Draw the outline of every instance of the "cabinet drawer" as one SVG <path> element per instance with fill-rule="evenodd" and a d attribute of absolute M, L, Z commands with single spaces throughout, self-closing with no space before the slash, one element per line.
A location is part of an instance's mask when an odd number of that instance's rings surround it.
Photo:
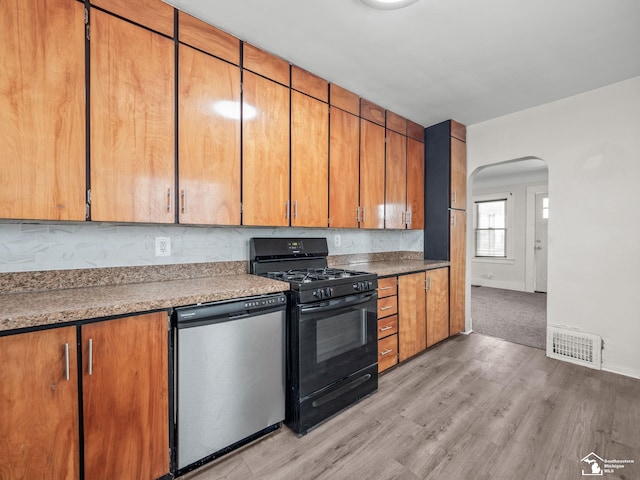
<path fill-rule="evenodd" d="M 391 316 L 385 317 L 378 320 L 378 339 L 380 339 L 388 336 L 397 333 L 398 323 L 398 319 L 397 314 Z"/>
<path fill-rule="evenodd" d="M 397 296 L 392 296 L 390 297 L 386 297 L 378 300 L 378 318 L 380 318 L 392 315 L 397 314 Z"/>
<path fill-rule="evenodd" d="M 393 295 L 397 295 L 397 277 L 388 277 L 384 278 L 378 279 L 378 298 L 382 298 Z"/>
<path fill-rule="evenodd" d="M 392 335 L 378 341 L 378 371 L 381 372 L 397 364 L 398 360 L 397 339 L 397 335 Z"/>

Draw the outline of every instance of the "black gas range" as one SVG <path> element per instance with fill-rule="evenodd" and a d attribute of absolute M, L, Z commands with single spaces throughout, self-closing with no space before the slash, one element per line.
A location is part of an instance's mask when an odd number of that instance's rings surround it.
<path fill-rule="evenodd" d="M 328 248 L 326 238 L 253 238 L 250 242 L 250 273 L 288 282 L 290 286 L 287 322 L 287 399 L 285 423 L 298 433 L 305 434 L 309 430 L 377 389 L 377 275 L 366 272 L 331 268 L 327 264 Z"/>

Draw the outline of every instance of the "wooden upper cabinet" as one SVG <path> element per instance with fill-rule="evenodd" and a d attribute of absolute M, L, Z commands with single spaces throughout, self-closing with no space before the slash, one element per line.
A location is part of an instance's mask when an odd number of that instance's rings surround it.
<path fill-rule="evenodd" d="M 358 95 L 335 84 L 330 84 L 329 88 L 330 94 L 330 105 L 331 105 L 357 116 L 360 114 L 360 99 Z"/>
<path fill-rule="evenodd" d="M 160 0 L 91 0 L 91 5 L 98 7 L 156 31 L 170 37 L 174 36 L 174 8 L 170 5 Z"/>
<path fill-rule="evenodd" d="M 94 10 L 92 18 L 91 64 L 91 160 L 92 220 L 105 221 L 171 223 L 175 221 L 174 202 L 174 143 L 174 43 L 167 38 L 103 12 Z"/>
<path fill-rule="evenodd" d="M 84 449 L 85 479 L 151 480 L 159 478 L 169 473 L 168 347 L 167 312 L 158 312 L 113 320 L 82 325 L 82 373 Z"/>
<path fill-rule="evenodd" d="M 426 271 L 427 288 L 426 301 L 427 335 L 427 342 L 426 346 L 429 347 L 449 337 L 449 272 L 448 268 L 441 268 L 437 269 Z"/>
<path fill-rule="evenodd" d="M 407 135 L 408 137 L 418 141 L 424 143 L 424 138 L 425 134 L 423 126 L 409 120 L 407 120 Z"/>
<path fill-rule="evenodd" d="M 407 181 L 407 138 L 403 135 L 387 129 L 386 134 L 386 155 L 385 178 L 385 228 L 390 229 L 404 229 L 406 217 Z"/>
<path fill-rule="evenodd" d="M 329 96 L 328 82 L 319 77 L 296 66 L 291 66 L 291 88 L 298 91 L 315 98 L 323 102 L 328 102 Z"/>
<path fill-rule="evenodd" d="M 65 327 L 0 337 L 0 350 L 2 354 L 0 365 L 0 409 L 2 416 L 0 423 L 0 479 L 62 479 L 75 480 L 79 478 L 79 433 L 76 327 Z"/>
<path fill-rule="evenodd" d="M 240 225 L 240 70 L 235 66 L 184 45 L 179 45 L 178 137 L 179 155 L 179 218 L 181 223 L 199 224 Z"/>
<path fill-rule="evenodd" d="M 2 154 L 0 165 L 0 218 L 16 219 L 69 220 L 85 220 L 86 180 L 84 72 L 84 9 L 82 3 L 66 0 L 29 0 L 16 2 L 4 2 L 0 10 L 0 54 L 2 69 L 0 76 L 0 115 L 2 122 L 0 133 L 0 150 Z"/>
<path fill-rule="evenodd" d="M 407 228 L 422 230 L 424 226 L 424 179 L 425 175 L 424 156 L 424 144 L 412 138 L 407 138 L 407 213 L 408 217 L 407 222 Z"/>
<path fill-rule="evenodd" d="M 451 119 L 450 122 L 451 136 L 461 141 L 466 143 L 466 126 L 457 122 Z"/>
<path fill-rule="evenodd" d="M 360 125 L 360 228 L 384 228 L 384 204 L 385 198 L 384 194 L 385 182 L 385 128 L 361 118 Z"/>
<path fill-rule="evenodd" d="M 330 155 L 329 172 L 329 227 L 334 228 L 358 228 L 359 206 L 359 121 L 358 117 L 333 106 L 330 109 L 330 134 L 329 151 Z"/>
<path fill-rule="evenodd" d="M 451 140 L 451 195 L 450 204 L 451 208 L 460 209 L 466 209 L 466 143 L 463 142 L 456 138 L 452 137 Z"/>
<path fill-rule="evenodd" d="M 243 78 L 243 128 L 242 133 L 243 155 L 242 168 L 243 204 L 242 221 L 243 225 L 288 226 L 290 209 L 289 198 L 289 172 L 290 90 L 284 86 L 245 70 Z"/>
<path fill-rule="evenodd" d="M 404 118 L 392 112 L 387 110 L 386 113 L 386 128 L 388 129 L 406 136 L 407 134 L 407 120 Z"/>
<path fill-rule="evenodd" d="M 328 189 L 329 159 L 328 154 L 329 120 L 328 104 L 296 91 L 291 91 L 291 197 L 292 207 L 291 226 L 328 227 Z"/>
<path fill-rule="evenodd" d="M 250 71 L 270 79 L 283 85 L 290 86 L 290 67 L 289 63 L 282 59 L 260 49 L 248 43 L 244 43 L 243 48 L 243 68 Z"/>
<path fill-rule="evenodd" d="M 240 65 L 240 40 L 233 36 L 183 12 L 178 12 L 179 31 L 179 41 L 227 61 L 236 65 Z M 184 78 L 179 75 L 180 79 Z"/>
<path fill-rule="evenodd" d="M 385 110 L 381 107 L 365 99 L 360 99 L 360 117 L 376 124 L 385 127 Z"/>

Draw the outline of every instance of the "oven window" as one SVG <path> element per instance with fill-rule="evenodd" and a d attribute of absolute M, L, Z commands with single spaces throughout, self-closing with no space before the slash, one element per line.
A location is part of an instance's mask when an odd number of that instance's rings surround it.
<path fill-rule="evenodd" d="M 359 348 L 366 344 L 367 338 L 366 333 L 366 310 L 361 309 L 350 311 L 317 321 L 316 328 L 316 341 L 317 363 L 321 363 L 351 350 Z"/>

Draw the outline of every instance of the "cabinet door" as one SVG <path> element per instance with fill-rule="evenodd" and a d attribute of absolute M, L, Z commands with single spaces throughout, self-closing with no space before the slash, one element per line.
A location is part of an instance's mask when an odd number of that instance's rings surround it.
<path fill-rule="evenodd" d="M 84 9 L 82 4 L 67 0 L 30 0 L 15 2 L 3 2 L 0 12 L 0 54 L 2 69 L 0 76 L 0 117 L 2 121 L 0 132 L 0 150 L 3 156 L 0 165 L 0 218 L 56 220 L 84 220 L 86 187 L 84 71 Z"/>
<path fill-rule="evenodd" d="M 425 174 L 424 169 L 424 144 L 411 138 L 407 138 L 407 209 L 409 218 L 407 228 L 412 229 L 424 229 L 424 178 Z"/>
<path fill-rule="evenodd" d="M 289 88 L 244 70 L 243 78 L 243 128 L 242 135 L 243 155 L 242 166 L 243 204 L 242 220 L 243 225 L 272 226 L 289 226 L 289 129 L 290 95 Z"/>
<path fill-rule="evenodd" d="M 328 104 L 296 91 L 291 91 L 291 196 L 292 208 L 291 225 L 302 227 L 328 227 L 328 179 L 329 169 L 328 160 L 329 119 Z"/>
<path fill-rule="evenodd" d="M 157 31 L 170 37 L 173 36 L 174 26 L 174 10 L 172 6 L 160 0 L 136 0 L 134 3 L 130 0 L 91 0 L 91 4 L 102 8 L 117 15 Z"/>
<path fill-rule="evenodd" d="M 386 155 L 385 178 L 385 228 L 390 229 L 404 229 L 405 225 L 407 190 L 407 137 L 388 129 L 386 129 Z"/>
<path fill-rule="evenodd" d="M 179 218 L 181 223 L 200 224 L 240 225 L 240 69 L 235 66 L 184 45 L 179 46 L 179 109 L 178 134 L 179 156 Z"/>
<path fill-rule="evenodd" d="M 0 420 L 0 478 L 20 480 L 43 479 L 79 479 L 79 460 L 78 393 L 75 326 L 0 337 L 0 350 L 2 357 L 0 364 L 0 410 L 2 414 Z"/>
<path fill-rule="evenodd" d="M 83 394 L 85 479 L 153 480 L 169 473 L 169 441 L 167 315 L 165 311 L 108 321 L 82 325 L 82 378 Z"/>
<path fill-rule="evenodd" d="M 457 334 L 465 329 L 465 276 L 466 262 L 465 258 L 466 250 L 466 212 L 458 210 L 452 210 L 450 213 L 451 217 L 450 230 L 450 335 Z"/>
<path fill-rule="evenodd" d="M 421 272 L 416 274 L 402 275 L 398 277 L 398 322 L 399 360 L 402 361 L 407 359 L 426 349 L 426 316 L 425 303 L 426 299 L 425 294 L 425 274 Z"/>
<path fill-rule="evenodd" d="M 451 137 L 451 195 L 450 204 L 451 208 L 466 210 L 466 144 L 458 139 Z"/>
<path fill-rule="evenodd" d="M 92 13 L 91 36 L 91 160 L 92 220 L 103 221 L 171 223 L 175 221 L 173 189 L 175 176 L 174 147 L 174 43 L 170 39 L 95 9 Z"/>
<path fill-rule="evenodd" d="M 445 339 L 449 336 L 449 273 L 447 268 L 431 270 L 426 272 L 427 286 L 428 289 L 426 297 L 427 333 L 427 342 L 426 346 L 429 347 Z"/>
<path fill-rule="evenodd" d="M 358 228 L 358 220 L 359 188 L 356 182 L 359 177 L 359 118 L 336 107 L 330 107 L 330 141 L 329 150 L 330 154 L 329 175 L 329 215 L 330 219 L 329 226 L 333 228 Z"/>
<path fill-rule="evenodd" d="M 360 138 L 360 227 L 365 228 L 384 228 L 384 194 L 385 182 L 384 178 L 385 172 L 385 128 L 366 120 L 361 119 Z"/>

